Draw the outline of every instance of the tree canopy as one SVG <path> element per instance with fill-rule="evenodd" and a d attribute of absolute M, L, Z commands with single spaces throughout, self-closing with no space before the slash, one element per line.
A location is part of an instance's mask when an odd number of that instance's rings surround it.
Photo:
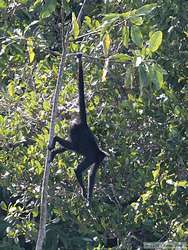
<path fill-rule="evenodd" d="M 83 54 L 84 72 L 88 122 L 100 145 L 109 155 L 107 163 L 99 168 L 91 207 L 87 208 L 76 180 L 74 170 L 80 160 L 74 153 L 67 152 L 55 158 L 51 165 L 48 187 L 48 198 L 46 236 L 44 250 L 104 249 L 113 245 L 118 249 L 143 249 L 147 242 L 180 244 L 183 248 L 188 240 L 188 221 L 187 217 L 188 193 L 188 18 L 188 5 L 186 0 L 121 0 L 96 0 L 92 1 L 62 0 L 13 0 L 0 0 L 0 249 L 12 250 L 35 249 L 39 225 L 41 188 L 50 129 L 52 107 L 63 46 L 66 46 L 66 61 L 62 69 L 61 88 L 58 100 L 55 124 L 55 133 L 67 138 L 70 125 L 78 111 L 77 73 L 76 55 L 79 51 Z M 65 36 L 70 28 L 67 44 L 63 44 L 62 40 Z"/>

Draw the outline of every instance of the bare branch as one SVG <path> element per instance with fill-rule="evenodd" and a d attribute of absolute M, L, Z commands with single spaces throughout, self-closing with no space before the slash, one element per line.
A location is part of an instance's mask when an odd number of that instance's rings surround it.
<path fill-rule="evenodd" d="M 64 5 L 63 0 L 62 1 L 61 17 L 62 19 L 62 49 L 61 60 L 59 66 L 58 76 L 56 84 L 56 87 L 54 95 L 52 111 L 51 116 L 50 128 L 49 137 L 49 144 L 51 143 L 54 136 L 55 119 L 57 112 L 57 106 L 59 94 L 61 89 L 61 85 L 63 73 L 64 65 L 65 67 L 66 56 L 68 44 L 69 35 L 71 30 L 71 26 L 69 26 L 66 35 L 63 34 L 65 34 L 64 29 Z M 47 148 L 47 153 L 46 155 L 44 172 L 41 191 L 40 215 L 40 219 L 38 237 L 36 246 L 36 250 L 41 250 L 43 249 L 43 245 L 46 235 L 47 210 L 48 194 L 48 185 L 50 170 L 50 152 Z"/>
<path fill-rule="evenodd" d="M 87 0 L 84 0 L 84 1 L 78 15 L 77 20 L 77 21 L 80 27 L 81 22 L 81 18 L 83 13 L 83 10 Z"/>
<path fill-rule="evenodd" d="M 34 144 L 35 141 L 32 139 L 28 138 L 28 139 L 16 142 L 17 143 L 8 143 L 4 145 L 1 146 L 0 144 L 0 150 L 12 150 L 16 148 L 17 147 L 21 146 L 28 147 L 30 145 Z"/>

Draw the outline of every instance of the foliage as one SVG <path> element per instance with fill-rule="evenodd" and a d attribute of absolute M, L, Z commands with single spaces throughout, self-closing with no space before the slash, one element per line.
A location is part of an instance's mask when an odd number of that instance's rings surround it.
<path fill-rule="evenodd" d="M 70 53 L 83 51 L 86 85 L 86 93 L 89 123 L 102 146 L 110 155 L 107 165 L 100 168 L 97 178 L 92 207 L 88 210 L 81 196 L 74 174 L 74 167 L 78 164 L 79 158 L 69 152 L 57 157 L 54 161 L 50 176 L 47 236 L 45 249 L 104 249 L 104 242 L 109 238 L 118 238 L 119 244 L 118 249 L 136 249 L 145 242 L 168 241 L 180 241 L 184 242 L 188 241 L 187 216 L 188 172 L 187 166 L 188 158 L 188 130 L 187 43 L 188 37 L 187 6 L 186 1 L 173 0 L 147 1 L 113 1 L 93 1 L 85 6 L 80 27 L 76 18 L 80 8 L 79 1 L 67 1 L 65 3 L 65 24 L 72 22 L 73 28 L 68 49 Z M 61 50 L 61 38 L 60 1 L 32 1 L 28 0 L 12 1 L 0 0 L 0 113 L 0 249 L 35 249 L 39 219 L 40 187 L 48 138 L 51 103 L 56 80 Z M 67 135 L 70 120 L 74 118 L 77 110 L 76 63 L 73 56 L 68 56 L 64 76 L 64 82 L 59 101 L 56 133 Z"/>

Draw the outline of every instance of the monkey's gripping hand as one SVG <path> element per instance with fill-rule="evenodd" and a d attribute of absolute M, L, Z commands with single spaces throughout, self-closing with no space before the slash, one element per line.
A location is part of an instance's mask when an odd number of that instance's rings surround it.
<path fill-rule="evenodd" d="M 52 141 L 48 144 L 48 150 L 50 150 L 50 151 L 54 149 L 55 147 L 55 141 L 53 137 Z"/>

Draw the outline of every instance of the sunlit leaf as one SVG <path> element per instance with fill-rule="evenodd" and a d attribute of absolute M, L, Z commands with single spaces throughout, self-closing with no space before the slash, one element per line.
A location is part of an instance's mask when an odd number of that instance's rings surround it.
<path fill-rule="evenodd" d="M 176 181 L 175 185 L 179 187 L 185 187 L 183 188 L 188 187 L 188 181 L 184 180 L 180 180 L 182 181 Z"/>
<path fill-rule="evenodd" d="M 157 6 L 156 2 L 155 4 L 147 4 L 136 10 L 135 14 L 137 15 L 141 15 L 140 16 L 149 14 L 151 11 L 157 7 Z"/>
<path fill-rule="evenodd" d="M 12 82 L 9 82 L 8 87 L 8 92 L 11 97 L 13 97 L 15 94 L 15 90 L 14 81 L 10 81 Z"/>
<path fill-rule="evenodd" d="M 127 19 L 133 15 L 134 15 L 135 11 L 134 12 L 132 11 L 127 11 L 129 12 L 122 13 L 121 12 L 120 17 Z"/>
<path fill-rule="evenodd" d="M 149 42 L 149 49 L 153 52 L 155 52 L 160 46 L 162 42 L 162 32 L 160 31 L 156 31 L 158 32 L 154 32 L 151 36 Z"/>
<path fill-rule="evenodd" d="M 139 47 L 142 48 L 143 46 L 143 36 L 141 32 L 139 27 L 137 26 L 132 26 L 131 29 L 131 38 L 134 43 Z"/>
<path fill-rule="evenodd" d="M 91 30 L 93 28 L 92 23 L 92 21 L 90 17 L 88 16 L 86 16 L 84 22 Z"/>
<path fill-rule="evenodd" d="M 131 23 L 138 26 L 143 24 L 143 18 L 142 17 L 134 16 L 129 19 Z"/>
<path fill-rule="evenodd" d="M 152 191 L 147 191 L 147 192 L 141 195 L 142 200 L 143 198 L 143 203 L 147 202 L 150 198 L 152 194 Z"/>
<path fill-rule="evenodd" d="M 126 54 L 120 53 L 118 54 L 116 54 L 110 57 L 110 59 L 114 59 L 116 61 L 120 62 L 124 62 L 132 60 L 132 57 Z"/>
<path fill-rule="evenodd" d="M 114 19 L 114 20 L 119 18 L 120 14 L 116 13 L 110 13 L 104 16 L 106 17 L 103 18 L 104 22 L 105 20 L 109 20 Z"/>
<path fill-rule="evenodd" d="M 103 51 L 105 56 L 107 56 L 109 51 L 111 40 L 110 41 L 110 36 L 108 32 L 107 31 L 103 38 Z"/>
<path fill-rule="evenodd" d="M 33 42 L 32 38 L 28 38 L 27 43 L 27 48 L 29 56 L 29 62 L 32 63 L 33 62 L 35 57 L 35 53 L 33 49 Z"/>
<path fill-rule="evenodd" d="M 44 101 L 43 104 L 43 108 L 45 111 L 49 111 L 50 109 L 50 105 L 49 101 Z"/>
<path fill-rule="evenodd" d="M 32 214 L 35 219 L 37 217 L 39 213 L 38 212 L 38 207 L 34 207 L 32 210 Z"/>
<path fill-rule="evenodd" d="M 73 32 L 74 38 L 77 38 L 79 34 L 79 27 L 76 16 L 75 17 L 75 13 L 72 13 L 72 22 Z"/>
<path fill-rule="evenodd" d="M 158 179 L 156 178 L 159 177 L 160 171 L 160 164 L 157 164 L 156 167 L 156 169 L 152 171 L 152 173 L 154 180 Z"/>
<path fill-rule="evenodd" d="M 7 5 L 6 1 L 2 0 L 0 0 L 0 9 L 3 9 L 7 7 Z"/>
<path fill-rule="evenodd" d="M 122 35 L 123 45 L 127 48 L 128 48 L 129 38 L 129 27 L 128 26 L 124 26 L 122 30 Z"/>

